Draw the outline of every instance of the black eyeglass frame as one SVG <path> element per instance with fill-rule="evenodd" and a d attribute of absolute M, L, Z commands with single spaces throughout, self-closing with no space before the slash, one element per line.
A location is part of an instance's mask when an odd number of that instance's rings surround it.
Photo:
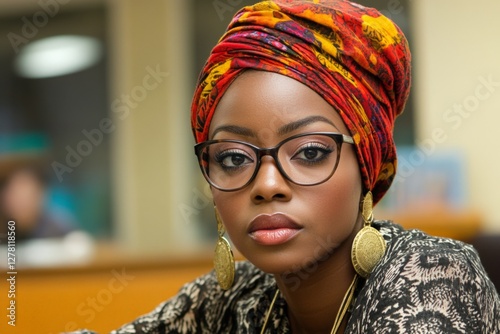
<path fill-rule="evenodd" d="M 229 192 L 236 191 L 244 188 L 250 184 L 255 178 L 260 169 L 262 156 L 270 155 L 274 160 L 278 169 L 283 177 L 287 180 L 295 184 L 303 186 L 314 186 L 325 182 L 331 178 L 335 172 L 339 163 L 342 144 L 355 144 L 352 137 L 344 134 L 332 132 L 308 132 L 294 135 L 283 140 L 273 147 L 269 148 L 262 148 L 244 141 L 228 139 L 212 140 L 205 141 L 194 145 L 195 154 L 198 158 L 198 162 L 204 176 L 208 183 L 215 188 L 222 191 Z M 292 180 L 284 170 L 278 158 L 278 152 L 281 146 L 287 142 L 294 139 L 307 136 L 313 136 L 316 135 L 323 135 L 331 138 L 337 143 L 337 153 L 336 162 L 331 172 L 324 180 L 313 183 L 300 183 Z M 254 172 L 248 181 L 241 186 L 234 188 L 222 188 L 213 183 L 203 165 L 204 156 L 202 156 L 202 152 L 205 147 L 215 143 L 225 143 L 223 142 L 241 144 L 251 148 L 255 152 L 257 160 Z"/>

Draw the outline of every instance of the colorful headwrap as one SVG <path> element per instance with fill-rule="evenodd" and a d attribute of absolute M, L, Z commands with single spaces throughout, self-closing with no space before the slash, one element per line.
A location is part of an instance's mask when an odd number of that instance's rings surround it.
<path fill-rule="evenodd" d="M 395 118 L 404 108 L 409 93 L 410 81 L 410 54 L 405 37 L 395 24 L 376 10 L 346 1 L 330 0 L 299 1 L 295 0 L 263 1 L 242 9 L 234 16 L 225 34 L 214 48 L 200 75 L 191 110 L 192 126 L 196 142 L 207 140 L 210 123 L 217 104 L 233 80 L 245 69 L 263 70 L 281 74 L 297 80 L 315 91 L 337 110 L 354 139 L 364 188 L 372 191 L 375 204 L 385 194 L 395 176 L 396 164 L 396 153 L 393 137 L 393 129 Z"/>

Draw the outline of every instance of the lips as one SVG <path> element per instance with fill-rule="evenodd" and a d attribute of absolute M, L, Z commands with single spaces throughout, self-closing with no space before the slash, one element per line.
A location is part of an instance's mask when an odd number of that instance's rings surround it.
<path fill-rule="evenodd" d="M 258 243 L 264 245 L 277 245 L 285 243 L 293 238 L 302 230 L 302 226 L 297 223 L 287 216 L 280 213 L 269 215 L 263 214 L 256 217 L 250 224 L 248 230 L 249 236 Z"/>

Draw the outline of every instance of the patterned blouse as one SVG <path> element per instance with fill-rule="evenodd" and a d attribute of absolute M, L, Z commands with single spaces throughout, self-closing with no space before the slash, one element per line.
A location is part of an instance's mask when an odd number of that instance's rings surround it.
<path fill-rule="evenodd" d="M 405 230 L 398 225 L 385 221 L 378 221 L 373 224 L 383 235 L 388 245 L 386 253 L 369 278 L 360 286 L 350 311 L 346 333 L 384 333 L 434 334 L 467 333 L 500 334 L 500 297 L 486 273 L 475 250 L 469 245 L 454 240 L 429 236 L 418 230 Z M 185 285 L 176 296 L 160 305 L 152 312 L 117 330 L 112 334 L 167 333 L 238 333 L 260 333 L 265 317 L 277 288 L 273 275 L 265 274 L 248 262 L 238 262 L 236 268 L 235 282 L 230 290 L 224 291 L 219 288 L 213 272 Z M 280 294 L 275 303 L 265 333 L 292 333 L 286 313 L 286 302 Z M 79 333 L 83 334 L 92 332 L 84 331 Z"/>

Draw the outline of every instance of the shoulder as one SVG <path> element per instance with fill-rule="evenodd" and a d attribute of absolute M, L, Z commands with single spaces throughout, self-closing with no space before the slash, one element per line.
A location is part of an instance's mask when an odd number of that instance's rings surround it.
<path fill-rule="evenodd" d="M 380 264 L 380 269 L 398 268 L 402 274 L 406 274 L 410 275 L 414 278 L 426 273 L 432 271 L 434 279 L 440 278 L 454 278 L 466 280 L 472 280 L 485 275 L 479 256 L 475 249 L 470 245 L 463 242 L 447 238 L 431 236 L 419 230 L 414 229 L 410 230 L 406 230 L 400 226 L 391 222 L 377 222 L 378 227 L 387 242 L 387 250 L 385 255 Z"/>
<path fill-rule="evenodd" d="M 371 319 L 374 328 L 399 328 L 395 332 L 409 332 L 417 328 L 425 329 L 424 332 L 448 333 L 495 332 L 499 330 L 500 303 L 498 295 L 482 266 L 478 255 L 472 246 L 455 240 L 430 236 L 418 230 L 405 230 L 401 226 L 388 222 L 378 222 L 374 225 L 380 230 L 387 242 L 387 250 L 385 255 L 367 280 L 360 297 L 366 307 L 362 312 Z"/>
<path fill-rule="evenodd" d="M 389 222 L 377 222 L 378 226 L 387 242 L 387 251 L 380 264 L 374 272 L 374 276 L 387 277 L 387 273 L 397 273 L 398 277 L 405 278 L 413 284 L 424 284 L 435 285 L 439 282 L 446 281 L 468 285 L 472 288 L 492 285 L 482 265 L 478 254 L 472 246 L 463 242 L 447 238 L 431 236 L 419 230 L 406 230 L 396 224 Z"/>
<path fill-rule="evenodd" d="M 229 328 L 237 325 L 229 323 L 239 316 L 242 317 L 258 304 L 258 300 L 270 290 L 274 284 L 271 276 L 264 273 L 246 261 L 236 262 L 235 275 L 235 280 L 232 288 L 226 291 L 220 288 L 213 271 L 183 286 L 176 296 L 159 305 L 155 310 L 122 327 L 113 333 L 119 334 L 123 333 L 142 333 L 159 332 L 179 333 L 220 332 L 220 327 Z"/>
<path fill-rule="evenodd" d="M 383 261 L 394 263 L 393 260 L 401 258 L 402 256 L 408 260 L 411 258 L 419 258 L 417 262 L 426 268 L 426 261 L 430 265 L 442 266 L 446 264 L 450 264 L 448 260 L 456 260 L 460 263 L 468 263 L 472 264 L 480 262 L 478 255 L 473 247 L 460 241 L 446 238 L 431 236 L 419 230 L 415 229 L 407 230 L 400 226 L 394 223 L 386 221 L 378 221 L 376 225 L 384 237 L 387 243 L 387 251 Z"/>

